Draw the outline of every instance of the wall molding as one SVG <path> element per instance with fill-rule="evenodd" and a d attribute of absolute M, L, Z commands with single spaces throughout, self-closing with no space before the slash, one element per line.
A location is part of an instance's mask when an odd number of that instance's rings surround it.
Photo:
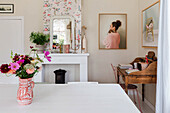
<path fill-rule="evenodd" d="M 21 20 L 22 24 L 21 28 L 22 26 L 21 30 L 22 29 L 21 33 L 22 32 L 21 36 L 22 34 L 22 45 L 21 52 L 23 52 L 19 54 L 24 54 L 24 36 L 25 38 L 24 33 L 24 16 L 2 16 L 1 15 L 0 20 Z"/>

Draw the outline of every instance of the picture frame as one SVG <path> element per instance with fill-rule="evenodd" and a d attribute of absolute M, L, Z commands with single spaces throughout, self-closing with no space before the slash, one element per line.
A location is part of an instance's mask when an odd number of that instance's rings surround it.
<path fill-rule="evenodd" d="M 127 49 L 127 14 L 125 13 L 99 13 L 98 18 L 98 44 L 99 50 L 116 50 Z M 110 26 L 114 23 L 112 22 L 116 22 L 119 21 L 121 22 L 121 26 L 119 26 L 118 30 L 115 32 L 114 30 L 113 35 L 113 37 L 111 37 L 112 36 L 108 31 L 112 30 L 111 29 Z M 120 40 L 118 44 L 117 41 L 113 40 L 111 40 L 116 38 L 112 38 L 114 37 L 114 34 L 118 34 L 119 38 L 117 39 L 121 39 Z M 108 46 L 109 45 L 111 46 Z"/>
<path fill-rule="evenodd" d="M 158 1 L 156 2 L 143 10 L 142 11 L 142 16 L 140 17 L 142 17 L 141 21 L 142 19 L 142 23 L 141 27 L 142 26 L 141 30 L 142 36 L 141 35 L 142 39 L 141 38 L 142 42 L 142 47 L 145 48 L 157 48 L 158 44 L 158 40 L 159 24 L 159 13 L 157 12 L 160 12 L 160 1 Z"/>
<path fill-rule="evenodd" d="M 0 4 L 0 13 L 14 13 L 14 4 Z"/>

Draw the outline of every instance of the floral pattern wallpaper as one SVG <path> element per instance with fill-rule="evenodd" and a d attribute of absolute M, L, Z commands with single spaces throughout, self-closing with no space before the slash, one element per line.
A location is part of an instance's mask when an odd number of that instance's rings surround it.
<path fill-rule="evenodd" d="M 44 33 L 46 34 L 50 33 L 50 21 L 51 17 L 56 16 L 63 15 L 67 15 L 71 16 L 75 18 L 76 26 L 76 40 L 77 42 L 81 42 L 81 0 L 44 0 L 44 7 L 43 5 L 44 9 L 43 15 L 44 27 Z M 81 44 L 82 43 L 76 45 L 76 46 L 81 48 Z"/>

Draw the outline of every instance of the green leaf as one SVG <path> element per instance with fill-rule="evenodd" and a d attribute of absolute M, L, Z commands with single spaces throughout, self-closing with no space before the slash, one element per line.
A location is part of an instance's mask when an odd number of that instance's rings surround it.
<path fill-rule="evenodd" d="M 30 35 L 30 40 L 31 42 L 36 44 L 39 45 L 44 45 L 44 44 L 49 42 L 49 38 L 50 36 L 48 33 L 47 35 L 39 32 L 32 32 Z"/>
<path fill-rule="evenodd" d="M 13 51 L 11 49 L 11 54 L 10 58 L 13 59 Z"/>

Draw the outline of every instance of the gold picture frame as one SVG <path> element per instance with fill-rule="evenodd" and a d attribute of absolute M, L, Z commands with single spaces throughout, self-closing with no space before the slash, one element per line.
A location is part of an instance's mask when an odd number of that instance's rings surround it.
<path fill-rule="evenodd" d="M 99 13 L 98 16 L 98 46 L 99 50 L 126 50 L 127 48 L 127 14 L 125 13 Z M 118 30 L 118 33 L 120 33 L 120 40 L 121 38 L 119 48 L 105 48 L 103 44 L 102 46 L 102 42 L 104 39 L 105 36 L 106 38 L 108 31 L 107 33 L 107 29 L 109 32 L 109 27 L 112 22 L 115 21 L 118 20 L 120 20 L 122 24 L 120 28 L 122 29 Z M 122 35 L 123 37 L 123 38 L 121 37 Z"/>
<path fill-rule="evenodd" d="M 142 9 L 141 20 L 141 37 L 142 47 L 145 48 L 157 48 L 158 44 L 158 40 L 159 24 L 159 13 L 156 13 L 160 11 L 160 1 L 158 1 L 156 2 L 143 10 Z"/>

